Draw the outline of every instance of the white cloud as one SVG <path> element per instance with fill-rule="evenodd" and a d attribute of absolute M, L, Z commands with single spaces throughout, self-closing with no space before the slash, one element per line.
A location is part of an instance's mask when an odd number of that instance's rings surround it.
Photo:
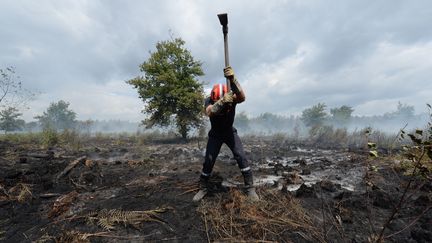
<path fill-rule="evenodd" d="M 432 60 L 428 57 L 432 56 L 432 42 L 420 43 L 413 45 L 398 45 L 384 42 L 377 45 L 371 55 L 352 65 L 347 65 L 333 72 L 323 74 L 319 72 L 313 73 L 303 68 L 304 64 L 315 56 L 317 50 L 310 46 L 300 46 L 295 54 L 287 57 L 275 63 L 267 64 L 262 64 L 246 76 L 242 82 L 247 92 L 248 100 L 243 109 L 256 115 L 267 111 L 276 112 L 286 111 L 293 112 L 289 107 L 295 107 L 297 111 L 320 102 L 324 102 L 330 107 L 345 105 L 353 106 L 358 114 L 368 115 L 385 113 L 396 107 L 398 101 L 414 105 L 418 112 L 423 112 L 425 102 L 431 102 L 432 92 L 432 84 L 428 81 L 432 68 Z"/>
<path fill-rule="evenodd" d="M 27 59 L 31 59 L 35 57 L 39 51 L 34 48 L 27 46 L 18 46 L 17 48 L 19 53 L 17 57 L 23 60 Z"/>
<path fill-rule="evenodd" d="M 73 109 L 84 119 L 122 119 L 141 120 L 142 103 L 134 90 L 123 81 L 139 75 L 138 65 L 142 63 L 154 49 L 157 41 L 169 39 L 169 30 L 186 41 L 186 45 L 196 59 L 203 61 L 203 67 L 206 74 L 202 79 L 207 82 L 206 89 L 218 82 L 223 82 L 223 41 L 221 27 L 215 14 L 227 12 L 229 16 L 229 38 L 230 60 L 247 95 L 247 101 L 238 108 L 254 116 L 267 111 L 282 114 L 299 114 L 303 109 L 319 102 L 324 102 L 330 107 L 345 105 L 354 106 L 356 114 L 377 114 L 390 111 L 396 107 L 398 101 L 415 106 L 417 112 L 424 111 L 424 103 L 431 103 L 432 89 L 429 78 L 432 74 L 432 30 L 429 25 L 432 21 L 432 2 L 424 0 L 413 2 L 398 0 L 376 1 L 314 1 L 310 0 L 248 1 L 224 1 L 211 2 L 203 0 L 191 1 L 44 1 L 3 1 L 0 10 L 0 67 L 15 66 L 26 87 L 43 93 L 32 105 L 31 110 L 24 112 L 27 118 L 40 113 L 52 102 L 62 99 L 70 102 Z"/>
<path fill-rule="evenodd" d="M 102 84 L 82 83 L 74 86 L 73 90 L 68 84 L 70 90 L 66 89 L 54 94 L 43 94 L 36 100 L 29 105 L 33 108 L 25 114 L 25 120 L 31 120 L 34 116 L 42 114 L 52 102 L 63 100 L 70 103 L 69 108 L 77 113 L 77 118 L 81 120 L 92 119 L 121 120 L 140 121 L 145 117 L 141 112 L 143 105 L 136 92 L 132 87 L 121 80 L 117 80 Z"/>

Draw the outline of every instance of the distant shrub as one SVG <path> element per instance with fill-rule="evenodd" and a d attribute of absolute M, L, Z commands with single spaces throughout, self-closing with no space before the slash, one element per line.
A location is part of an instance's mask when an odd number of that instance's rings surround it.
<path fill-rule="evenodd" d="M 58 144 L 60 140 L 59 135 L 57 131 L 51 128 L 45 128 L 42 132 L 41 134 L 42 138 L 42 143 L 43 145 L 48 147 L 53 146 Z"/>
<path fill-rule="evenodd" d="M 96 132 L 94 135 L 94 138 L 95 142 L 103 142 L 105 140 L 109 140 L 110 138 L 109 134 L 104 133 L 100 132 Z"/>
<path fill-rule="evenodd" d="M 314 128 L 314 127 L 318 127 L 322 125 L 328 116 L 326 112 L 325 113 L 326 105 L 323 103 L 319 103 L 309 108 L 308 108 L 302 111 L 302 114 L 300 119 L 303 121 L 306 126 Z"/>
<path fill-rule="evenodd" d="M 338 128 L 336 129 L 332 126 L 325 125 L 323 126 L 316 126 L 312 127 L 309 131 L 309 138 L 310 140 L 314 145 L 326 147 L 332 147 L 343 148 L 347 146 L 348 142 L 348 134 L 347 129 L 343 128 Z"/>
<path fill-rule="evenodd" d="M 73 150 L 79 150 L 82 146 L 81 136 L 80 135 L 76 130 L 72 129 L 65 129 L 59 136 L 60 139 L 59 139 L 61 143 L 65 145 L 69 145 Z"/>

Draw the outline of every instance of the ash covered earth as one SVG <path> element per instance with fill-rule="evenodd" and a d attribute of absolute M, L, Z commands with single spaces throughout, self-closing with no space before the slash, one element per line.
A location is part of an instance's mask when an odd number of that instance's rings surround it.
<path fill-rule="evenodd" d="M 228 148 L 224 146 L 217 160 L 211 180 L 210 194 L 199 203 L 192 203 L 192 197 L 198 189 L 197 183 L 202 164 L 205 147 L 205 140 L 192 140 L 185 142 L 176 140 L 138 141 L 127 138 L 90 138 L 78 149 L 63 146 L 44 148 L 35 144 L 4 142 L 0 143 L 0 240 L 6 242 L 234 242 L 240 241 L 293 242 L 370 242 L 379 234 L 402 194 L 407 178 L 401 171 L 394 170 L 394 157 L 368 158 L 367 152 L 361 149 L 350 150 L 334 147 L 314 146 L 266 137 L 246 137 L 243 141 L 247 157 L 252 165 L 257 189 L 262 201 L 255 203 L 248 202 L 242 191 L 242 176 Z M 431 183 L 415 184 L 412 195 L 385 230 L 386 242 L 432 242 Z"/>

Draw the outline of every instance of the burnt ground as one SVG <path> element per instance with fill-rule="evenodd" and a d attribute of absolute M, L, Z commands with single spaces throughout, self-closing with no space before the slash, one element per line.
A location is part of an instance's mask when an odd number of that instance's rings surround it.
<path fill-rule="evenodd" d="M 192 141 L 185 143 L 167 140 L 139 143 L 135 140 L 121 139 L 89 140 L 78 149 L 60 146 L 47 149 L 34 144 L 0 143 L 0 240 L 4 242 L 70 242 L 80 240 L 84 242 L 183 242 L 236 241 L 240 240 L 270 242 L 371 242 L 379 233 L 397 203 L 409 178 L 400 170 L 394 169 L 398 157 L 394 156 L 370 160 L 364 151 L 352 151 L 297 144 L 279 140 L 252 137 L 243 140 L 246 153 L 253 167 L 258 193 L 263 197 L 260 205 L 285 204 L 275 198 L 283 198 L 300 205 L 296 212 L 304 212 L 309 226 L 303 227 L 298 225 L 276 233 L 269 229 L 258 238 L 252 234 L 244 235 L 238 230 L 222 234 L 217 222 L 207 218 L 210 214 L 204 214 L 205 205 L 219 206 L 220 201 L 226 208 L 226 202 L 232 202 L 236 191 L 241 191 L 242 180 L 239 170 L 228 149 L 224 146 L 215 165 L 212 181 L 212 192 L 200 203 L 192 203 L 192 198 L 197 189 L 196 184 L 201 168 L 205 141 Z M 430 181 L 415 181 L 411 186 L 408 198 L 384 232 L 385 236 L 395 235 L 384 239 L 390 242 L 432 242 L 432 202 Z M 277 205 L 278 214 L 294 212 L 293 204 Z M 68 171 L 64 170 L 72 161 L 77 163 Z M 251 226 L 256 232 L 261 232 L 256 223 Z M 249 225 L 241 225 L 242 229 Z"/>

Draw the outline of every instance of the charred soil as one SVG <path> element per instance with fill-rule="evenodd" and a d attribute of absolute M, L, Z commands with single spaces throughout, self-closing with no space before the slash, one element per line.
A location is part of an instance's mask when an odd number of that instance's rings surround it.
<path fill-rule="evenodd" d="M 224 146 L 217 160 L 211 182 L 210 194 L 199 203 L 192 202 L 201 168 L 205 142 L 196 140 L 187 142 L 169 141 L 138 142 L 124 138 L 120 140 L 104 140 L 88 139 L 79 150 L 61 146 L 46 149 L 34 144 L 0 142 L 0 240 L 6 242 L 219 242 L 259 241 L 266 242 L 363 242 L 374 241 L 392 213 L 408 180 L 406 172 L 395 169 L 395 158 L 388 157 L 371 160 L 361 151 L 354 152 L 342 149 L 326 149 L 260 138 L 251 138 L 243 140 L 246 153 L 253 167 L 255 182 L 261 201 L 256 203 L 249 202 L 242 192 L 242 180 L 240 172 L 228 149 Z M 384 231 L 385 241 L 394 242 L 432 242 L 432 186 L 429 180 L 414 181 L 410 188 L 410 196 Z"/>

